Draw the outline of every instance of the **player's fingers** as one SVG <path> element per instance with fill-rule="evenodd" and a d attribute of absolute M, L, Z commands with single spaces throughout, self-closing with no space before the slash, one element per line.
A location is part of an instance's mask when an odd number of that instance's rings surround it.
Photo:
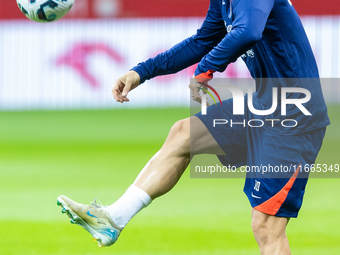
<path fill-rule="evenodd" d="M 194 88 L 193 93 L 193 100 L 201 104 L 202 99 L 200 93 L 200 89 L 198 88 Z"/>
<path fill-rule="evenodd" d="M 194 97 L 194 88 L 192 83 L 191 82 L 188 86 L 190 90 L 190 93 L 191 97 Z"/>
<path fill-rule="evenodd" d="M 118 79 L 115 84 L 112 90 L 112 94 L 114 98 L 117 102 L 121 102 L 122 101 L 121 94 L 121 89 L 120 89 L 123 84 L 121 83 L 120 79 Z"/>
<path fill-rule="evenodd" d="M 202 98 L 200 97 L 196 97 L 194 98 L 192 99 L 200 104 L 202 103 Z"/>
<path fill-rule="evenodd" d="M 132 82 L 130 78 L 128 76 L 126 79 L 126 82 L 122 92 L 122 96 L 124 99 L 128 99 L 126 97 L 128 94 L 131 88 L 132 84 Z"/>
<path fill-rule="evenodd" d="M 195 88 L 191 86 L 190 89 L 190 93 L 193 100 L 196 101 L 197 96 L 199 96 L 199 93 L 197 93 L 197 89 L 195 89 Z"/>
<path fill-rule="evenodd" d="M 202 85 L 195 81 L 191 81 L 191 83 L 189 85 L 190 90 L 192 99 L 197 102 L 200 103 L 201 103 L 202 99 L 201 98 L 200 92 L 200 88 Z"/>
<path fill-rule="evenodd" d="M 198 82 L 195 80 L 191 80 L 189 87 L 191 91 L 191 96 L 193 100 L 201 104 L 202 104 L 202 98 L 200 94 L 201 89 L 203 93 L 203 94 L 207 94 L 208 88 L 202 83 Z M 209 104 L 206 100 L 206 105 L 209 106 Z"/>
<path fill-rule="evenodd" d="M 201 88 L 205 89 L 203 90 L 203 94 L 207 94 L 207 92 L 208 88 L 204 85 L 202 85 Z"/>
<path fill-rule="evenodd" d="M 195 88 L 194 91 L 194 93 L 195 97 L 201 99 L 200 90 L 199 88 Z"/>
<path fill-rule="evenodd" d="M 195 101 L 195 97 L 194 88 L 192 85 L 192 83 L 189 83 L 188 86 L 190 90 L 190 94 L 191 98 Z"/>

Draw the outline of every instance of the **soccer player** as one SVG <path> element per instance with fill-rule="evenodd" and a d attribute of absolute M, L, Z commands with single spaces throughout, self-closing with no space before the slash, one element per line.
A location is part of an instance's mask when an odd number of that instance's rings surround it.
<path fill-rule="evenodd" d="M 271 119 L 278 122 L 267 122 L 260 128 L 238 125 L 233 126 L 212 124 L 214 118 L 242 121 L 239 116 L 233 116 L 233 99 L 223 101 L 223 105 L 219 104 L 208 107 L 206 115 L 198 114 L 187 119 L 181 120 L 174 124 L 163 146 L 150 160 L 133 183 L 118 201 L 107 207 L 102 206 L 96 200 L 89 205 L 79 204 L 64 196 L 58 197 L 58 202 L 74 223 L 81 225 L 97 239 L 100 246 L 112 245 L 131 218 L 142 209 L 150 204 L 152 200 L 166 193 L 172 189 L 187 167 L 192 156 L 205 153 L 216 154 L 224 165 L 241 166 L 258 166 L 262 164 L 276 166 L 294 166 L 289 172 L 266 176 L 255 172 L 247 173 L 244 189 L 252 207 L 252 229 L 262 254 L 291 254 L 285 230 L 290 217 L 297 217 L 302 202 L 308 175 L 304 170 L 306 165 L 313 164 L 321 147 L 326 127 L 330 124 L 325 103 L 322 94 L 316 62 L 301 22 L 290 0 L 211 0 L 207 15 L 201 27 L 195 35 L 184 40 L 167 51 L 140 63 L 118 79 L 112 90 L 114 98 L 121 103 L 128 102 L 128 92 L 155 76 L 173 73 L 199 62 L 193 77 L 202 83 L 190 82 L 191 95 L 194 100 L 201 101 L 198 87 L 204 86 L 213 76 L 213 72 L 223 72 L 229 64 L 241 56 L 256 82 L 256 92 L 251 95 L 254 108 L 262 110 L 271 108 L 273 88 L 288 89 L 289 93 L 279 93 L 280 102 L 286 97 L 295 102 L 287 107 L 285 115 L 281 114 L 281 108 L 265 116 L 258 116 L 246 109 L 245 119 Z M 289 129 L 281 125 L 273 125 L 285 119 L 294 119 L 298 125 Z M 294 93 L 294 87 L 298 91 L 310 91 L 311 98 L 305 93 Z"/>

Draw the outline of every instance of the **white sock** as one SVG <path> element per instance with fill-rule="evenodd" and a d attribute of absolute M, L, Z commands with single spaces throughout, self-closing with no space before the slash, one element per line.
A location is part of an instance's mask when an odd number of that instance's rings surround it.
<path fill-rule="evenodd" d="M 113 204 L 107 207 L 107 210 L 115 224 L 116 224 L 120 227 L 124 228 L 133 216 L 137 214 L 140 210 L 149 205 L 152 201 L 150 197 L 146 192 L 135 186 L 131 185 L 123 195 Z"/>

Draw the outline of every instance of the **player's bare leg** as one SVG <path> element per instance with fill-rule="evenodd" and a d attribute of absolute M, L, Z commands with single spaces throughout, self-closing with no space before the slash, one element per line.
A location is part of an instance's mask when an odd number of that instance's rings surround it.
<path fill-rule="evenodd" d="M 286 233 L 286 227 L 290 218 L 278 217 L 262 213 L 252 208 L 252 227 L 255 238 L 259 246 L 262 255 L 287 255 L 291 254 L 288 239 Z"/>
<path fill-rule="evenodd" d="M 153 199 L 166 193 L 173 188 L 187 167 L 190 161 L 190 146 L 191 148 L 191 153 L 196 154 L 207 153 L 220 155 L 224 154 L 222 150 L 202 122 L 196 117 L 192 117 L 176 122 L 173 126 L 163 146 L 147 164 L 139 175 L 134 183 L 135 186 L 145 191 Z M 190 131 L 190 125 L 193 126 Z"/>

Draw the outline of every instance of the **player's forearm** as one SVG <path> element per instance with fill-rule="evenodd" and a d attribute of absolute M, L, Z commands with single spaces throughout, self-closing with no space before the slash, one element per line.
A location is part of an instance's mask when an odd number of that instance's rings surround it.
<path fill-rule="evenodd" d="M 141 79 L 141 83 L 152 78 L 157 76 L 175 73 L 194 64 L 198 62 L 209 52 L 211 48 L 207 46 L 203 46 L 193 39 L 195 37 L 191 37 L 174 46 L 170 49 L 162 53 L 139 64 L 131 69 L 137 72 Z"/>

